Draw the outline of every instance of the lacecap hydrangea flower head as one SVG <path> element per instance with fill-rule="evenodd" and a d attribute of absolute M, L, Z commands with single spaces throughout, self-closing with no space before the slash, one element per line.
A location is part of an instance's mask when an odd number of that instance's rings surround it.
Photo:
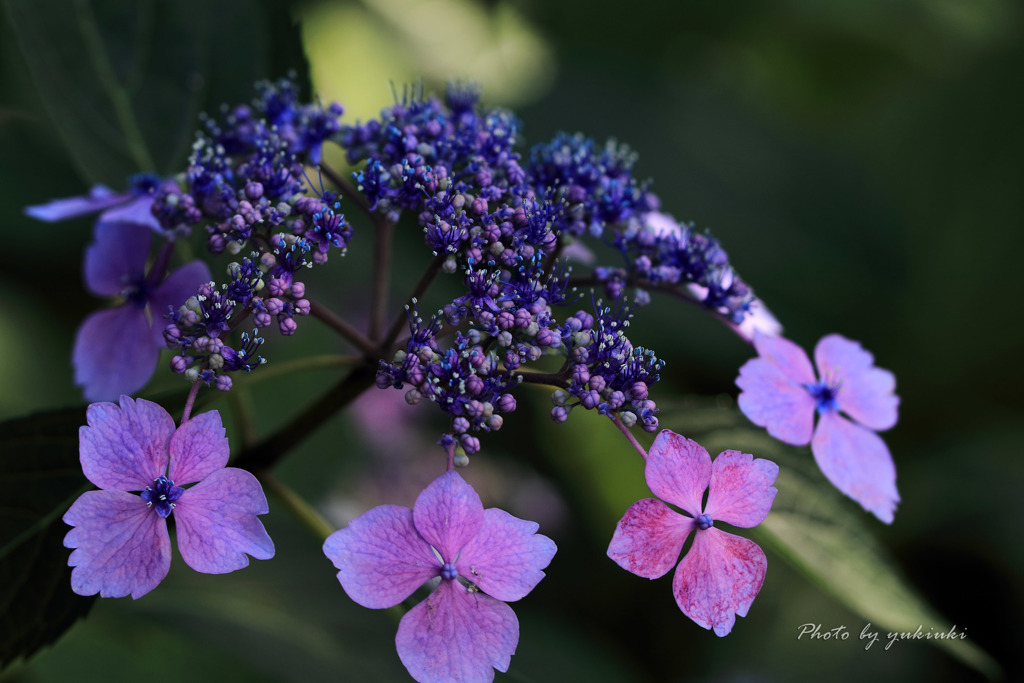
<path fill-rule="evenodd" d="M 386 608 L 398 605 L 429 580 L 439 581 L 432 593 L 402 617 L 395 641 L 400 659 L 414 679 L 422 683 L 492 681 L 495 669 L 506 672 L 519 639 L 519 624 L 513 610 L 505 603 L 523 598 L 538 584 L 557 549 L 552 540 L 537 533 L 538 524 L 517 518 L 498 508 L 484 509 L 477 493 L 452 469 L 434 480 L 418 497 L 413 509 L 389 504 L 373 508 L 327 538 L 322 549 L 338 570 L 338 579 L 349 597 L 366 608 Z"/>
<path fill-rule="evenodd" d="M 662 500 L 650 498 L 635 502 L 619 521 L 606 554 L 628 572 L 650 579 L 661 578 L 675 565 L 689 535 L 695 533 L 692 546 L 677 567 L 673 579 L 673 593 L 681 611 L 699 625 L 723 637 L 732 631 L 736 615 L 745 617 L 766 576 L 767 559 L 756 543 L 714 527 L 718 521 L 744 528 L 754 527 L 766 519 L 778 490 L 772 486 L 779 472 L 776 463 L 733 450 L 723 451 L 714 461 L 701 445 L 669 430 L 662 430 L 648 453 L 644 474 L 651 491 Z M 686 515 L 673 511 L 663 500 L 681 509 Z M 702 504 L 704 492 L 708 491 L 707 505 Z"/>
<path fill-rule="evenodd" d="M 896 486 L 895 466 L 886 444 L 876 433 L 893 427 L 897 423 L 899 398 L 894 394 L 895 378 L 891 372 L 874 366 L 874 357 L 858 343 L 836 334 L 821 338 L 815 349 L 816 373 L 806 353 L 794 343 L 781 337 L 755 334 L 753 342 L 760 357 L 745 362 L 735 383 L 743 390 L 738 399 L 739 408 L 753 423 L 766 428 L 773 437 L 796 446 L 811 444 L 814 457 L 824 475 L 841 491 L 885 523 L 893 522 L 895 508 L 900 499 Z M 819 416 L 815 427 L 815 412 Z"/>
<path fill-rule="evenodd" d="M 85 476 L 101 490 L 83 493 L 63 516 L 64 522 L 75 527 L 66 534 L 63 545 L 74 549 L 67 563 L 72 567 L 72 590 L 81 595 L 140 598 L 158 585 L 169 572 L 171 549 L 167 519 L 175 519 L 178 547 L 184 561 L 198 572 L 217 574 L 230 572 L 248 566 L 248 555 L 264 560 L 274 556 L 274 545 L 257 516 L 268 512 L 267 500 L 258 481 L 250 472 L 225 466 L 230 452 L 218 411 L 211 411 L 195 416 L 176 428 L 170 415 L 156 403 L 122 396 L 119 404 L 97 402 L 87 409 L 87 426 L 80 427 L 80 459 Z"/>

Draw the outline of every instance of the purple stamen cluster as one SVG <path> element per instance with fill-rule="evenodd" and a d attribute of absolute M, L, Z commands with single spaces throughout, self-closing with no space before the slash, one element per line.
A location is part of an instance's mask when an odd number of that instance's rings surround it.
<path fill-rule="evenodd" d="M 175 486 L 173 482 L 162 475 L 155 479 L 153 487 L 147 486 L 140 494 L 142 500 L 146 502 L 147 506 L 154 509 L 161 518 L 166 518 L 172 513 L 177 501 L 185 491 L 182 487 Z"/>

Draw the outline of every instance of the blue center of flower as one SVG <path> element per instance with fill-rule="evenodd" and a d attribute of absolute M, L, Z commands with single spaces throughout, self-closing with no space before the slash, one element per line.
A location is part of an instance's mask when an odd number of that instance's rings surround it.
<path fill-rule="evenodd" d="M 122 294 L 128 302 L 140 308 L 144 308 L 148 303 L 151 297 L 154 288 L 146 279 L 145 275 L 139 273 L 129 277 L 126 287 L 122 290 Z"/>
<path fill-rule="evenodd" d="M 455 580 L 458 576 L 458 571 L 454 563 L 445 563 L 441 569 L 441 578 L 448 580 Z"/>
<path fill-rule="evenodd" d="M 701 530 L 706 530 L 712 527 L 714 523 L 712 518 L 707 514 L 703 514 L 695 519 L 698 528 Z"/>
<path fill-rule="evenodd" d="M 816 409 L 819 414 L 838 411 L 837 397 L 841 386 L 837 383 L 830 383 L 826 381 L 822 381 L 815 384 L 805 384 L 804 386 L 815 400 L 816 404 Z"/>
<path fill-rule="evenodd" d="M 184 492 L 184 488 L 174 486 L 174 482 L 161 475 L 154 482 L 154 486 L 148 487 L 140 494 L 142 499 L 147 503 L 147 507 L 155 508 L 156 512 L 163 518 L 167 518 L 171 514 L 176 502 Z"/>

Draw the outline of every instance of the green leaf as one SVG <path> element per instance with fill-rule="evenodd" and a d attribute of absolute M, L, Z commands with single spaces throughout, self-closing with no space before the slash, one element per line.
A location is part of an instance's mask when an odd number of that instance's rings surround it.
<path fill-rule="evenodd" d="M 662 411 L 662 425 L 696 440 L 713 454 L 729 449 L 741 450 L 776 462 L 781 469 L 776 485 L 778 493 L 768 518 L 750 534 L 757 541 L 783 558 L 843 604 L 866 619 L 881 632 L 896 632 L 949 633 L 952 625 L 942 618 L 911 586 L 896 566 L 889 552 L 878 541 L 864 522 L 874 520 L 836 490 L 818 470 L 807 448 L 799 449 L 778 442 L 762 431 L 752 427 L 733 409 L 705 405 L 682 412 L 669 408 Z M 927 639 L 927 641 L 992 679 L 999 676 L 1000 667 L 990 656 L 968 639 Z"/>
<path fill-rule="evenodd" d="M 129 174 L 152 170 L 166 176 L 183 169 L 202 110 L 214 113 L 220 104 L 250 102 L 254 80 L 283 74 L 267 73 L 272 57 L 272 42 L 298 43 L 286 35 L 297 31 L 295 27 L 264 10 L 257 0 L 225 0 L 215 3 L 199 0 L 119 2 L 104 0 L 3 0 L 20 48 L 43 103 L 78 168 L 86 179 L 122 189 Z"/>
<path fill-rule="evenodd" d="M 70 588 L 70 569 L 67 565 L 69 551 L 63 547 L 62 540 L 68 529 L 60 518 L 79 494 L 91 487 L 82 474 L 78 456 L 78 430 L 84 419 L 84 409 L 77 408 L 41 414 L 0 423 L 0 581 L 0 666 L 5 666 L 19 657 L 28 657 L 42 646 L 53 642 L 92 607 L 94 599 L 75 595 Z"/>

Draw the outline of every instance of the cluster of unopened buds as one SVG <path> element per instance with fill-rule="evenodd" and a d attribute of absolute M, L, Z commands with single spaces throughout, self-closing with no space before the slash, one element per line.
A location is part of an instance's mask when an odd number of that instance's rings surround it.
<path fill-rule="evenodd" d="M 749 609 L 765 579 L 767 560 L 757 544 L 719 529 L 721 523 L 747 529 L 764 521 L 775 497 L 776 464 L 732 449 L 714 459 L 690 438 L 659 428 L 657 389 L 665 361 L 627 337 L 630 319 L 658 292 L 703 308 L 752 345 L 757 354 L 739 370 L 739 409 L 786 444 L 809 445 L 823 473 L 838 489 L 888 524 L 899 500 L 891 455 L 878 434 L 898 419 L 894 380 L 859 344 L 835 334 L 824 337 L 814 351 L 816 368 L 734 270 L 716 239 L 663 213 L 649 183 L 633 178 L 634 155 L 624 146 L 563 134 L 522 154 L 518 120 L 509 111 L 482 109 L 475 88 L 453 84 L 441 99 L 410 92 L 366 124 L 342 125 L 340 105 L 301 104 L 293 81 L 260 82 L 254 101 L 204 118 L 186 170 L 171 177 L 138 176 L 123 193 L 97 187 L 88 195 L 28 208 L 28 214 L 48 222 L 100 211 L 85 261 L 85 285 L 96 295 L 116 302 L 84 320 L 74 346 L 75 379 L 92 403 L 79 436 L 83 472 L 101 490 L 84 493 L 65 514 L 73 590 L 83 595 L 140 597 L 160 584 L 170 565 L 167 519 L 173 519 L 183 560 L 199 572 L 224 573 L 273 556 L 275 548 L 257 516 L 269 512 L 259 479 L 301 435 L 283 433 L 228 463 L 229 446 L 217 410 L 191 415 L 201 386 L 230 391 L 239 371 L 259 372 L 269 331 L 289 337 L 307 315 L 334 329 L 358 354 L 354 370 L 301 422 L 304 433 L 339 411 L 364 391 L 399 389 L 409 404 L 432 403 L 448 417 L 440 439 L 445 474 L 427 482 L 412 508 L 386 505 L 369 510 L 326 538 L 323 548 L 346 594 L 367 608 L 401 605 L 424 583 L 437 582 L 427 599 L 405 612 L 395 641 L 402 662 L 416 681 L 486 681 L 510 666 L 520 627 L 510 606 L 538 585 L 557 548 L 534 524 L 484 504 L 459 471 L 514 414 L 518 387 L 527 382 L 551 388 L 551 420 L 565 423 L 577 407 L 605 416 L 624 434 L 623 444 L 643 456 L 652 497 L 632 504 L 614 531 L 607 555 L 630 573 L 656 579 L 675 567 L 672 591 L 683 614 L 723 637 Z M 304 271 L 371 244 L 374 256 L 368 310 L 328 311 L 304 282 Z M 388 310 L 391 242 L 396 235 L 421 240 L 434 258 L 399 310 Z M 144 389 L 167 348 L 170 368 L 190 385 L 178 426 L 163 407 L 132 395 Z M 432 284 L 438 277 L 458 281 L 459 295 L 420 315 Z M 356 170 L 349 181 L 323 163 L 323 144 L 339 144 Z M 215 265 L 183 259 L 177 246 L 199 233 Z M 594 266 L 588 240 L 620 252 L 620 263 Z M 634 428 L 657 435 L 648 453 L 633 437 Z M 690 551 L 678 561 L 689 535 L 695 535 Z M 369 317 L 363 328 L 344 317 Z"/>

